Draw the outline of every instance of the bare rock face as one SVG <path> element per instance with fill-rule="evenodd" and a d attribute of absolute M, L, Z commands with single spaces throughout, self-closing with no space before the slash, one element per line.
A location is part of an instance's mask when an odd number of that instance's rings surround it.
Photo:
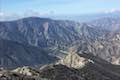
<path fill-rule="evenodd" d="M 0 80 L 35 80 L 35 78 L 31 76 L 27 76 L 17 73 L 16 73 L 9 71 L 5 70 L 7 71 L 0 71 Z"/>
<path fill-rule="evenodd" d="M 84 58 L 85 57 L 80 57 L 78 54 L 73 52 L 74 53 L 69 53 L 66 57 L 59 61 L 58 64 L 66 65 L 67 67 L 74 68 L 82 68 L 83 67 L 89 62 L 88 59 Z"/>
<path fill-rule="evenodd" d="M 30 67 L 26 66 L 22 67 L 20 69 L 20 67 L 16 69 L 12 70 L 12 72 L 14 72 L 28 76 L 39 76 L 39 72 L 36 70 Z"/>
<path fill-rule="evenodd" d="M 37 69 L 34 69 L 27 66 L 28 67 L 21 67 L 20 69 L 20 67 L 16 69 L 12 70 L 6 70 L 4 69 L 0 70 L 0 80 L 50 80 L 46 78 L 41 78 L 39 75 L 39 71 L 38 73 L 39 69 L 37 72 Z"/>

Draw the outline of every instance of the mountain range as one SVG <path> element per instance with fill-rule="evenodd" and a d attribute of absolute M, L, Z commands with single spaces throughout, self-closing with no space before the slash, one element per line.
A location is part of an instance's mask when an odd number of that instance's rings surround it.
<path fill-rule="evenodd" d="M 31 17 L 27 17 L 29 18 L 24 18 L 12 21 L 1 21 L 0 24 L 0 66 L 9 69 L 20 67 L 19 69 L 11 71 L 10 69 L 10 72 L 6 71 L 5 72 L 8 76 L 5 77 L 13 76 L 14 73 L 20 74 L 20 77 L 28 74 L 25 74 L 21 73 L 21 69 L 23 72 L 22 66 L 29 66 L 37 68 L 37 69 L 34 70 L 40 75 L 36 76 L 42 78 L 47 78 L 51 80 L 67 80 L 67 76 L 69 76 L 70 80 L 119 80 L 120 78 L 120 73 L 119 69 L 120 61 L 120 18 L 106 17 L 94 20 L 89 22 L 83 23 L 67 20 L 55 20 L 47 18 Z M 4 70 L 1 70 L 1 73 L 4 73 Z M 32 76 L 33 78 L 33 75 L 28 75 L 28 77 Z M 39 71 L 38 67 L 41 67 Z M 64 71 L 65 69 L 66 73 Z M 18 72 L 13 72 L 16 71 Z"/>

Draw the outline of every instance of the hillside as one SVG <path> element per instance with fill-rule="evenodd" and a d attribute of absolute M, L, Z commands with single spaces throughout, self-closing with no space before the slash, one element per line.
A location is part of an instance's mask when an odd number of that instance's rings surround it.
<path fill-rule="evenodd" d="M 29 66 L 34 66 L 46 64 L 53 62 L 57 60 L 57 58 L 56 58 L 47 54 L 49 53 L 44 50 L 36 47 L 35 47 L 25 44 L 20 44 L 20 43 L 7 40 L 0 39 L 0 67 L 9 68 L 13 68 L 21 66 L 26 66 L 24 65 Z"/>

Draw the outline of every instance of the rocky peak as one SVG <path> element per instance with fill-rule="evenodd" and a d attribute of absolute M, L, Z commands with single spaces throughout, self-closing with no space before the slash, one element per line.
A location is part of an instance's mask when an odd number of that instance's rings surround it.
<path fill-rule="evenodd" d="M 16 69 L 15 69 L 11 72 L 15 72 L 23 75 L 30 76 L 38 76 L 39 74 L 39 72 L 32 68 L 27 66 L 22 67 L 20 69 L 20 67 Z"/>
<path fill-rule="evenodd" d="M 71 53 L 70 53 L 58 62 L 59 63 L 63 65 L 66 65 L 67 67 L 78 68 L 84 67 L 89 61 L 87 61 L 89 60 L 85 58 L 78 55 L 77 53 L 73 52 Z"/>

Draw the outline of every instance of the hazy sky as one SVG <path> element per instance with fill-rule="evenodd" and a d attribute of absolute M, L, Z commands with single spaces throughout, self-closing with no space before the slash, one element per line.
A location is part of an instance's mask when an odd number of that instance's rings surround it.
<path fill-rule="evenodd" d="M 25 15 L 61 15 L 82 14 L 98 13 L 101 12 L 110 12 L 118 10 L 120 10 L 120 0 L 0 0 L 0 16 L 5 16 L 12 15 L 16 16 L 21 15 L 27 16 Z"/>

